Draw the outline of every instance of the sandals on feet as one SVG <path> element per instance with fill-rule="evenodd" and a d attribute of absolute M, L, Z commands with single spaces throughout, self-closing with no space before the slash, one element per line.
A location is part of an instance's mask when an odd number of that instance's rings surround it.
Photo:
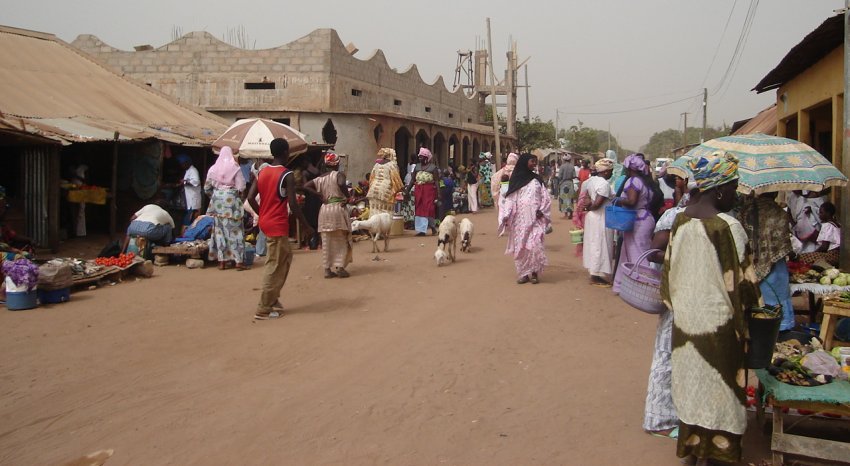
<path fill-rule="evenodd" d="M 517 284 L 524 284 L 529 282 L 530 280 L 528 276 L 523 276 L 523 277 L 517 280 Z"/>
<path fill-rule="evenodd" d="M 336 276 L 337 276 L 340 278 L 346 278 L 350 277 L 350 274 L 343 268 L 338 268 L 336 272 Z"/>
<path fill-rule="evenodd" d="M 281 316 L 281 312 L 277 311 L 271 311 L 271 312 L 267 314 L 261 313 L 256 313 L 254 317 L 255 320 L 267 320 L 276 319 L 280 317 Z"/>
<path fill-rule="evenodd" d="M 324 278 L 328 279 L 337 277 L 338 275 L 339 274 L 335 273 L 329 269 L 326 269 L 325 271 Z"/>
<path fill-rule="evenodd" d="M 678 426 L 672 429 L 668 429 L 657 431 L 646 431 L 651 435 L 657 437 L 674 439 L 678 439 L 679 430 Z"/>

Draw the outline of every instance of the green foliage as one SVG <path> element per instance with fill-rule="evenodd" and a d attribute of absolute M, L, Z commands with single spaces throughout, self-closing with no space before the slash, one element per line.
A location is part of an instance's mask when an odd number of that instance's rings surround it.
<path fill-rule="evenodd" d="M 558 147 L 555 137 L 555 129 L 554 124 L 551 120 L 544 122 L 539 117 L 535 117 L 529 122 L 521 121 L 517 121 L 516 125 L 518 146 L 522 152 L 529 152 L 535 149 Z"/>
<path fill-rule="evenodd" d="M 578 125 L 574 125 L 568 128 L 566 132 L 567 145 L 567 149 L 573 152 L 582 153 L 598 153 L 601 146 L 599 138 L 599 130 L 583 126 L 583 122 L 579 121 Z M 607 134 L 606 141 L 607 143 Z"/>
<path fill-rule="evenodd" d="M 641 150 L 650 160 L 660 157 L 670 157 L 675 149 L 684 145 L 691 144 L 695 144 L 700 142 L 700 135 L 702 128 L 689 127 L 687 130 L 687 139 L 685 144 L 682 133 L 679 129 L 669 129 L 653 134 L 649 141 Z M 717 128 L 708 127 L 703 140 L 708 140 L 728 135 L 729 131 L 729 127 Z"/>

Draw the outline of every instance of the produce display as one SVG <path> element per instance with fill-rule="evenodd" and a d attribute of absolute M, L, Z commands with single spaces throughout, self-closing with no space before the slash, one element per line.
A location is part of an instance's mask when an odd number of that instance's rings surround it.
<path fill-rule="evenodd" d="M 849 372 L 840 366 L 839 359 L 840 348 L 836 347 L 831 353 L 824 351 L 819 339 L 813 338 L 809 344 L 803 344 L 795 339 L 776 343 L 772 362 L 767 371 L 781 382 L 799 386 L 817 386 L 827 384 L 837 378 L 846 380 Z"/>
<path fill-rule="evenodd" d="M 29 291 L 35 288 L 38 283 L 38 276 L 39 268 L 28 259 L 23 258 L 12 261 L 2 261 L 2 271 L 6 278 L 16 287 L 21 289 L 15 291 Z"/>
<path fill-rule="evenodd" d="M 846 286 L 850 286 L 850 273 L 845 273 L 835 268 L 830 268 L 824 269 L 820 267 L 798 262 L 788 262 L 788 268 L 790 275 L 790 281 L 797 284 L 808 283 L 817 283 L 823 285 Z"/>
<path fill-rule="evenodd" d="M 95 261 L 96 265 L 107 266 L 116 266 L 121 268 L 125 268 L 129 266 L 134 262 L 135 254 L 131 252 L 127 254 L 121 254 L 116 257 L 98 257 Z"/>

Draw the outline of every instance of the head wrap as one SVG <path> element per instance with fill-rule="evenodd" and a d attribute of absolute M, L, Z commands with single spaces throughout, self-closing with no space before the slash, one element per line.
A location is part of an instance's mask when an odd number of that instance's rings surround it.
<path fill-rule="evenodd" d="M 214 186 L 220 188 L 231 187 L 241 191 L 245 190 L 246 182 L 243 173 L 233 154 L 232 149 L 228 146 L 224 146 L 220 151 L 218 158 L 215 163 L 208 171 L 207 176 L 207 180 L 212 182 Z M 177 159 L 180 160 L 180 155 Z"/>
<path fill-rule="evenodd" d="M 182 164 L 187 163 L 191 164 L 192 160 L 188 155 L 184 154 L 178 154 L 176 158 L 178 162 L 178 163 Z"/>
<path fill-rule="evenodd" d="M 598 173 L 599 172 L 605 171 L 613 169 L 614 163 L 611 159 L 604 158 L 595 162 L 594 166 Z"/>
<path fill-rule="evenodd" d="M 703 192 L 734 181 L 738 179 L 738 159 L 732 154 L 727 152 L 719 151 L 707 156 L 700 157 L 694 159 L 689 162 L 689 167 L 694 174 L 693 179 L 700 191 Z"/>
<path fill-rule="evenodd" d="M 569 154 L 565 154 L 562 158 L 563 161 L 567 162 L 572 161 L 572 156 Z"/>
<path fill-rule="evenodd" d="M 519 159 L 519 155 L 515 153 L 511 152 L 508 156 L 507 158 L 506 165 L 512 166 L 517 164 L 517 162 Z"/>
<path fill-rule="evenodd" d="M 481 152 L 479 155 L 479 159 L 485 160 L 483 159 L 488 159 L 493 155 L 489 152 Z"/>
<path fill-rule="evenodd" d="M 390 148 L 381 148 L 378 152 L 377 154 L 379 158 L 386 159 L 391 161 L 395 161 L 396 159 L 396 152 L 394 149 Z"/>
<path fill-rule="evenodd" d="M 433 157 L 433 156 L 430 150 L 424 147 L 422 147 L 419 152 L 418 155 L 420 157 L 424 157 L 426 161 L 426 163 L 430 163 Z"/>
<path fill-rule="evenodd" d="M 623 163 L 626 168 L 643 173 L 645 173 L 647 168 L 646 163 L 638 154 L 632 154 L 627 156 Z"/>
<path fill-rule="evenodd" d="M 528 167 L 528 163 L 534 156 L 528 153 L 523 153 L 519 158 L 515 167 L 510 177 L 508 188 L 505 197 L 520 189 L 532 181 L 536 179 L 543 185 L 543 182 L 539 175 L 535 173 Z"/>
<path fill-rule="evenodd" d="M 324 155 L 324 164 L 327 166 L 334 167 L 339 166 L 341 159 L 339 155 L 332 152 L 329 152 Z"/>

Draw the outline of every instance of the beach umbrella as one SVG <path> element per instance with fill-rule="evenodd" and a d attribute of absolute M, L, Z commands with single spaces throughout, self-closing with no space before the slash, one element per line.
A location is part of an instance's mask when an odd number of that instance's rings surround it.
<path fill-rule="evenodd" d="M 231 125 L 213 144 L 213 148 L 217 151 L 228 145 L 234 153 L 244 158 L 272 158 L 269 146 L 272 140 L 276 138 L 284 138 L 290 145 L 290 157 L 306 152 L 308 145 L 305 135 L 287 125 L 266 119 L 258 118 L 241 119 Z"/>
<path fill-rule="evenodd" d="M 739 160 L 739 191 L 743 194 L 801 190 L 818 192 L 832 186 L 846 186 L 848 179 L 827 159 L 808 145 L 792 139 L 762 134 L 727 136 L 709 140 L 695 147 L 668 167 L 668 172 L 682 177 L 690 175 L 686 165 L 690 159 L 710 155 L 719 151 L 733 153 Z"/>

